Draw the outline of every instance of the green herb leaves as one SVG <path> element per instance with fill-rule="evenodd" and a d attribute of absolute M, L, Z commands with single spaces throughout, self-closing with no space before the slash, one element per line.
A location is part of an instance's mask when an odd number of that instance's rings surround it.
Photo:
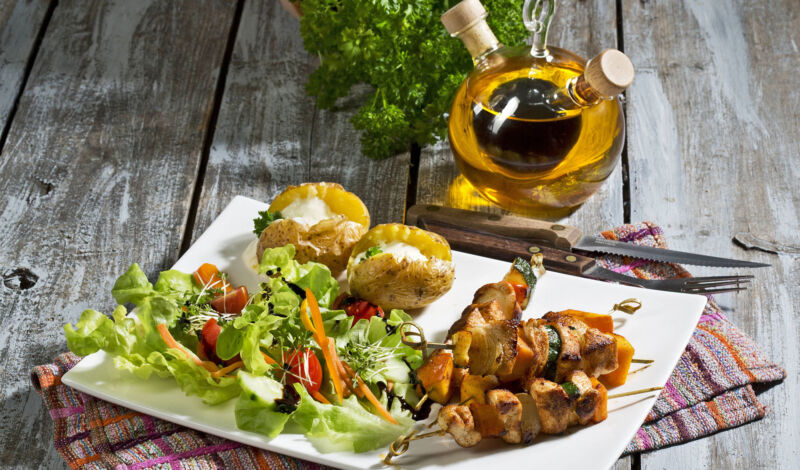
<path fill-rule="evenodd" d="M 254 228 L 253 232 L 259 237 L 264 230 L 273 222 L 278 219 L 282 219 L 283 217 L 279 211 L 273 213 L 267 210 L 263 211 L 259 211 L 258 214 L 260 216 L 254 219 Z"/>
<path fill-rule="evenodd" d="M 352 119 L 354 127 L 362 131 L 362 153 L 377 160 L 408 150 L 413 142 L 419 145 L 429 144 L 445 137 L 448 111 L 454 94 L 472 67 L 470 56 L 460 41 L 449 36 L 439 20 L 441 14 L 456 4 L 457 0 L 399 0 L 367 2 L 360 0 L 303 0 L 304 16 L 301 21 L 301 32 L 306 50 L 321 57 L 321 66 L 308 78 L 307 93 L 316 98 L 319 108 L 331 108 L 337 99 L 349 95 L 352 86 L 364 82 L 375 89 Z M 488 23 L 503 44 L 521 44 L 529 34 L 521 21 L 521 0 L 483 0 L 489 14 Z"/>

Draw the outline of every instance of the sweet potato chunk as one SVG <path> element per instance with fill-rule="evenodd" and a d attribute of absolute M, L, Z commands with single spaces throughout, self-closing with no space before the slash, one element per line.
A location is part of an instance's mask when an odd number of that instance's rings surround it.
<path fill-rule="evenodd" d="M 451 384 L 451 378 L 453 371 L 453 356 L 445 351 L 438 351 L 432 355 L 428 359 L 417 371 L 417 377 L 420 381 L 432 400 L 445 405 L 449 400 L 452 393 Z"/>
<path fill-rule="evenodd" d="M 609 334 L 613 333 L 614 324 L 611 315 L 594 313 L 569 309 L 558 313 L 565 314 L 582 321 L 588 326 L 599 330 L 604 333 Z"/>
<path fill-rule="evenodd" d="M 486 404 L 486 392 L 498 386 L 499 382 L 496 376 L 490 375 L 485 376 L 473 375 L 466 375 L 461 383 L 460 392 L 460 402 L 463 403 L 470 399 L 470 403 L 477 403 Z"/>
<path fill-rule="evenodd" d="M 617 358 L 618 366 L 614 371 L 600 376 L 599 379 L 607 388 L 611 388 L 622 385 L 626 382 L 627 377 L 634 354 L 634 348 L 627 339 L 620 335 L 614 334 L 617 346 Z"/>
<path fill-rule="evenodd" d="M 471 412 L 475 423 L 475 429 L 480 433 L 483 438 L 491 438 L 503 436 L 505 433 L 505 428 L 497 408 L 491 405 L 472 402 L 469 406 Z"/>
<path fill-rule="evenodd" d="M 607 417 L 608 413 L 607 408 L 607 397 L 608 395 L 606 387 L 595 378 L 591 378 L 592 385 L 598 393 L 598 404 L 594 415 L 591 420 L 594 423 L 598 423 L 604 421 Z"/>

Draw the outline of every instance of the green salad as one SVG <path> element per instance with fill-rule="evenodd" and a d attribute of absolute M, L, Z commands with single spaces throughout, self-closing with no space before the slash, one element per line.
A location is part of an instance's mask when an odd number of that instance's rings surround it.
<path fill-rule="evenodd" d="M 264 280 L 254 294 L 243 287 L 233 288 L 225 275 L 207 263 L 191 274 L 173 270 L 162 272 L 154 284 L 150 283 L 141 268 L 135 263 L 116 282 L 111 292 L 118 305 L 110 317 L 92 309 L 84 311 L 76 325 L 64 325 L 68 347 L 79 356 L 102 350 L 111 355 L 116 367 L 146 379 L 153 375 L 173 378 L 186 394 L 198 396 L 209 406 L 236 399 L 235 416 L 238 428 L 274 437 L 289 427 L 304 433 L 320 451 L 365 451 L 383 447 L 410 429 L 414 422 L 410 408 L 419 401 L 414 391 L 414 372 L 422 363 L 421 353 L 401 343 L 398 326 L 411 317 L 401 310 L 354 316 L 333 307 L 340 287 L 326 266 L 312 262 L 301 264 L 295 261 L 293 245 L 265 250 L 258 269 Z M 134 314 L 128 315 L 127 304 L 135 305 Z"/>

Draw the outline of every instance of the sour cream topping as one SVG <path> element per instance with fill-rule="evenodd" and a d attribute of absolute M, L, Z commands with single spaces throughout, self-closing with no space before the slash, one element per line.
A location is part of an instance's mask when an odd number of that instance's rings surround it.
<path fill-rule="evenodd" d="M 398 241 L 393 241 L 385 244 L 381 242 L 378 246 L 382 253 L 387 253 L 391 254 L 399 261 L 407 258 L 410 261 L 426 261 L 428 258 L 416 247 L 407 243 Z M 358 255 L 356 259 L 362 262 L 366 255 L 366 250 Z"/>
<path fill-rule="evenodd" d="M 318 197 L 314 196 L 306 198 L 296 199 L 280 211 L 282 216 L 287 219 L 291 219 L 310 226 L 315 224 L 323 220 L 337 216 L 324 201 Z"/>

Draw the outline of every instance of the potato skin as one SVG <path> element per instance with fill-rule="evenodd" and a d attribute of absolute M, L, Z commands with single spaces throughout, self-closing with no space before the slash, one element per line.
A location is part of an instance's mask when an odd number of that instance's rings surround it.
<path fill-rule="evenodd" d="M 451 260 L 434 257 L 427 253 L 435 252 L 446 258 L 450 258 L 449 244 L 439 235 L 413 227 L 409 227 L 398 224 L 385 224 L 373 228 L 353 249 L 348 268 L 348 281 L 351 294 L 381 306 L 385 310 L 396 309 L 414 309 L 424 307 L 439 298 L 451 288 L 454 278 L 454 266 Z M 380 253 L 357 263 L 355 258 L 363 251 L 379 242 L 390 242 L 395 240 L 404 241 L 416 246 L 429 257 L 426 261 L 403 259 L 398 261 L 391 253 Z"/>
<path fill-rule="evenodd" d="M 259 261 L 265 249 L 282 246 L 290 243 L 294 245 L 296 250 L 295 259 L 302 264 L 311 261 L 319 262 L 329 267 L 334 277 L 345 269 L 353 247 L 363 235 L 367 232 L 367 228 L 360 224 L 349 220 L 342 216 L 338 216 L 330 219 L 323 220 L 311 227 L 290 219 L 280 219 L 270 224 L 261 234 L 257 247 Z"/>

